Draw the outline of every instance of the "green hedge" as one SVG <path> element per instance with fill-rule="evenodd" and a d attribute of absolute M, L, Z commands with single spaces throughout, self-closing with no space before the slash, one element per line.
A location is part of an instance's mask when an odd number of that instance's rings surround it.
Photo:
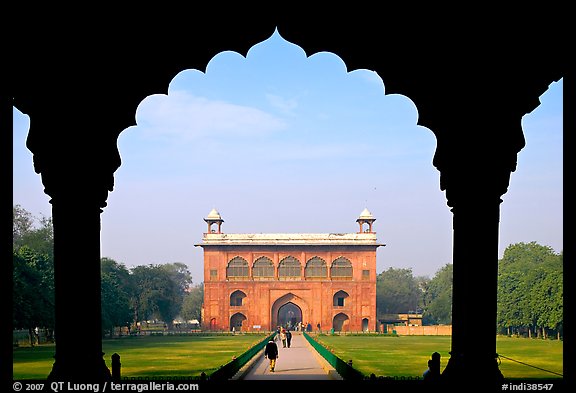
<path fill-rule="evenodd" d="M 364 375 L 359 371 L 355 369 L 337 356 L 332 353 L 321 344 L 311 337 L 305 332 L 302 333 L 307 340 L 321 356 L 329 362 L 336 370 L 344 380 L 359 380 L 364 379 Z"/>
<path fill-rule="evenodd" d="M 276 333 L 266 336 L 266 337 L 258 343 L 238 357 L 229 362 L 221 367 L 210 375 L 208 379 L 218 381 L 227 380 L 231 379 L 243 366 L 263 348 L 269 340 L 273 339 Z"/>

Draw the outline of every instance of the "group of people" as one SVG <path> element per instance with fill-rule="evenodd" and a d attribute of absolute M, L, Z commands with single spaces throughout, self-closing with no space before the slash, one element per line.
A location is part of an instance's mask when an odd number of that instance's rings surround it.
<path fill-rule="evenodd" d="M 297 323 L 296 323 L 294 327 L 294 330 L 297 331 L 304 331 L 311 332 L 312 330 L 312 324 L 308 322 L 305 323 L 301 321 Z M 320 329 L 319 326 L 320 324 L 318 322 L 317 326 L 319 330 Z"/>
<path fill-rule="evenodd" d="M 283 328 L 279 328 L 277 331 L 277 335 L 282 343 L 283 348 L 290 348 L 291 343 L 292 335 L 291 331 Z"/>
<path fill-rule="evenodd" d="M 265 358 L 269 359 L 269 363 L 270 371 L 274 372 L 276 361 L 279 357 L 279 353 L 278 346 L 273 338 L 266 345 L 264 353 Z M 291 345 L 292 335 L 291 331 L 282 327 L 278 327 L 276 336 L 282 343 L 282 348 L 290 348 Z"/>

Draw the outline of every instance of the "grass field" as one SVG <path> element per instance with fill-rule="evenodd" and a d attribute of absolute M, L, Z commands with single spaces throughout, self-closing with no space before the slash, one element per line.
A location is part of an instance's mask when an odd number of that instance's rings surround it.
<path fill-rule="evenodd" d="M 121 355 L 122 377 L 195 377 L 204 372 L 208 375 L 231 360 L 235 356 L 237 357 L 265 338 L 266 334 L 247 334 L 245 335 L 202 335 L 180 336 L 152 336 L 130 337 L 119 339 L 103 340 L 103 348 L 104 356 L 107 366 L 111 368 L 111 355 L 117 353 Z M 54 345 L 42 345 L 35 347 L 15 348 L 13 352 L 13 379 L 45 379 L 51 371 L 54 361 Z"/>
<path fill-rule="evenodd" d="M 266 335 L 233 335 L 149 336 L 107 340 L 102 341 L 106 364 L 111 367 L 110 357 L 114 352 L 121 355 L 122 377 L 196 377 L 202 372 L 209 374 L 263 339 Z M 449 359 L 450 336 L 332 336 L 328 335 L 315 337 L 344 361 L 353 360 L 353 366 L 366 375 L 373 373 L 378 376 L 421 377 L 431 353 L 437 350 L 441 355 L 442 370 Z M 548 340 L 497 337 L 497 350 L 501 355 L 530 365 L 562 374 L 563 342 Z M 36 347 L 15 348 L 13 354 L 13 379 L 46 379 L 53 365 L 54 345 L 43 345 Z M 557 375 L 503 358 L 500 368 L 506 378 L 562 378 Z"/>
<path fill-rule="evenodd" d="M 449 353 L 451 338 L 447 336 L 373 336 L 351 335 L 346 336 L 330 335 L 321 335 L 314 337 L 321 343 L 344 361 L 352 360 L 354 368 L 367 375 L 373 373 L 378 376 L 392 376 L 421 377 L 426 368 L 428 359 L 435 350 L 441 354 L 441 370 L 445 367 L 450 357 Z M 506 378 L 518 378 L 527 379 L 532 378 L 543 379 L 548 378 L 557 379 L 562 377 L 540 369 L 552 371 L 559 374 L 563 373 L 563 347 L 561 341 L 502 337 L 498 336 L 497 341 L 497 352 L 506 358 L 501 358 L 500 369 Z M 517 362 L 529 364 L 528 366 Z"/>

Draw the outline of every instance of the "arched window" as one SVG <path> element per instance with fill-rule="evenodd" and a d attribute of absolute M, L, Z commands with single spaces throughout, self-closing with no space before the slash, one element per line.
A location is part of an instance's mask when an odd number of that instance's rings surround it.
<path fill-rule="evenodd" d="M 333 297 L 333 306 L 338 307 L 342 307 L 346 306 L 345 301 L 345 299 L 349 297 L 348 293 L 342 290 L 336 292 Z"/>
<path fill-rule="evenodd" d="M 307 279 L 322 278 L 327 278 L 327 265 L 325 261 L 321 258 L 316 256 L 310 259 L 309 259 L 306 265 L 305 270 L 305 276 Z"/>
<path fill-rule="evenodd" d="M 226 269 L 226 274 L 227 278 L 233 280 L 246 279 L 249 277 L 249 273 L 248 262 L 243 258 L 238 256 L 230 260 Z"/>
<path fill-rule="evenodd" d="M 278 269 L 278 273 L 279 279 L 284 280 L 292 280 L 297 279 L 301 277 L 301 265 L 299 261 L 295 258 L 291 256 L 289 256 L 280 261 Z"/>
<path fill-rule="evenodd" d="M 333 261 L 330 272 L 332 279 L 337 280 L 343 280 L 352 279 L 352 263 L 347 258 L 343 257 L 339 257 Z"/>
<path fill-rule="evenodd" d="M 274 266 L 272 260 L 265 256 L 259 258 L 254 262 L 252 270 L 252 275 L 255 280 L 262 279 L 270 279 L 274 277 Z"/>
<path fill-rule="evenodd" d="M 244 305 L 243 304 L 243 300 L 246 296 L 246 295 L 243 291 L 237 290 L 230 295 L 230 306 L 236 307 Z"/>

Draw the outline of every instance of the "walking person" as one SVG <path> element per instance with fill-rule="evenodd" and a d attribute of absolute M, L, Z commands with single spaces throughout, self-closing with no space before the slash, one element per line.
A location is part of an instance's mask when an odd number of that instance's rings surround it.
<path fill-rule="evenodd" d="M 280 338 L 284 349 L 285 347 L 286 349 L 286 341 L 287 337 L 286 335 L 286 331 L 283 327 L 280 333 Z"/>
<path fill-rule="evenodd" d="M 269 358 L 269 362 L 270 372 L 274 372 L 275 367 L 277 358 L 279 358 L 278 349 L 278 348 L 276 344 L 273 340 L 270 340 L 266 345 L 264 354 L 265 358 Z"/>
<path fill-rule="evenodd" d="M 290 330 L 288 329 L 286 332 L 286 339 L 287 347 L 290 348 L 291 344 L 292 334 Z"/>

